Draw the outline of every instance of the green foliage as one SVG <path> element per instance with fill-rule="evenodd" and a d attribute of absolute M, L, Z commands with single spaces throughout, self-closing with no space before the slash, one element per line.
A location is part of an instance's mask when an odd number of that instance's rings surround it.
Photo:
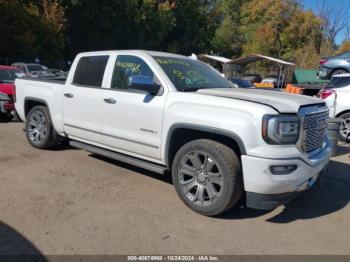
<path fill-rule="evenodd" d="M 25 4 L 17 0 L 0 0 L 0 56 L 1 58 L 10 57 L 10 58 L 19 57 L 40 56 L 49 59 L 60 57 L 63 55 L 64 42 L 63 25 L 57 26 L 51 16 L 53 14 L 51 9 L 55 2 L 46 3 L 45 9 L 43 4 L 39 10 L 38 6 L 31 4 Z M 56 7 L 54 8 L 58 8 L 57 12 L 63 17 L 63 9 Z"/>
<path fill-rule="evenodd" d="M 173 9 L 173 13 L 175 20 L 175 25 L 169 33 L 169 37 L 166 41 L 164 48 L 166 50 L 186 54 L 208 52 L 211 46 L 211 40 L 213 39 L 218 22 L 215 7 L 215 1 L 203 0 L 177 0 L 172 2 L 174 7 Z"/>
<path fill-rule="evenodd" d="M 78 52 L 95 50 L 118 49 L 142 49 L 166 51 L 185 54 L 198 53 L 214 53 L 228 57 L 237 57 L 243 54 L 259 53 L 292 61 L 305 68 L 317 67 L 319 57 L 335 54 L 335 45 L 322 30 L 323 20 L 310 11 L 305 11 L 298 0 L 109 0 L 0 0 L 0 57 L 39 57 L 45 59 L 73 58 Z M 350 46 L 347 42 L 338 50 L 345 50 Z"/>
<path fill-rule="evenodd" d="M 245 54 L 254 53 L 259 53 L 291 61 L 304 68 L 314 68 L 318 66 L 319 61 L 322 52 L 327 43 L 322 34 L 321 27 L 322 20 L 310 11 L 304 11 L 297 0 L 251 0 L 243 4 L 241 13 L 242 17 L 241 32 L 245 37 L 245 41 L 243 48 Z"/>
<path fill-rule="evenodd" d="M 215 52 L 223 56 L 230 57 L 236 57 L 241 55 L 244 41 L 244 37 L 240 34 L 241 18 L 241 7 L 244 1 L 242 0 L 226 0 L 219 3 L 218 8 L 222 14 L 223 18 L 221 23 L 217 29 L 215 35 L 214 39 L 212 41 L 213 48 Z"/>
<path fill-rule="evenodd" d="M 67 27 L 69 44 L 68 42 L 69 54 L 72 56 L 78 52 L 92 50 L 121 49 L 143 48 L 144 49 L 158 48 L 174 25 L 174 20 L 171 4 L 167 1 L 160 2 L 155 0 L 130 0 L 126 1 L 122 0 L 117 1 L 103 0 L 98 1 L 92 0 L 76 0 L 74 1 L 63 1 L 66 11 L 68 19 L 68 23 Z"/>

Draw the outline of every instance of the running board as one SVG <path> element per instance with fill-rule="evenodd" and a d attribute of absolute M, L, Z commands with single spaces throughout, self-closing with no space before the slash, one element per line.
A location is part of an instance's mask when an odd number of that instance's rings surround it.
<path fill-rule="evenodd" d="M 77 148 L 93 153 L 125 163 L 144 169 L 160 174 L 164 175 L 167 168 L 164 166 L 156 164 L 143 160 L 122 154 L 118 153 L 105 149 L 94 146 L 80 142 L 76 141 L 70 141 L 71 142 L 69 144 L 73 147 Z"/>

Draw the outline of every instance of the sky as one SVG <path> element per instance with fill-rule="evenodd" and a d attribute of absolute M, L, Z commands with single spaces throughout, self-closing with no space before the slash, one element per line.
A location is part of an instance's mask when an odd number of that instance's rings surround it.
<path fill-rule="evenodd" d="M 326 0 L 326 2 L 328 2 L 331 4 L 337 3 L 337 6 L 338 4 L 340 9 L 342 7 L 349 8 L 350 11 L 350 0 Z M 316 10 L 318 0 L 303 0 L 304 7 L 305 9 L 309 9 Z M 343 32 L 339 33 L 336 40 L 337 44 L 339 44 L 344 40 L 345 36 L 345 29 Z"/>

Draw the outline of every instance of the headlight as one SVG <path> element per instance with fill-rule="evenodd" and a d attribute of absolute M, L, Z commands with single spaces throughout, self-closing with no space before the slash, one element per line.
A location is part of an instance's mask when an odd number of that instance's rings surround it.
<path fill-rule="evenodd" d="M 290 144 L 296 144 L 299 138 L 300 122 L 299 117 L 292 115 L 266 115 L 263 117 L 262 130 L 262 135 L 265 141 L 269 144 L 275 145 Z"/>

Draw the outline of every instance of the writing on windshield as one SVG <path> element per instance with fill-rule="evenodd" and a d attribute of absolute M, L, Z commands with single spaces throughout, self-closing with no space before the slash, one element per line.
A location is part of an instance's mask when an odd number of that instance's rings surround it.
<path fill-rule="evenodd" d="M 154 57 L 157 62 L 162 68 L 165 72 L 176 88 L 177 90 L 182 91 L 211 88 L 232 88 L 233 86 L 229 81 L 224 78 L 214 69 L 210 66 L 200 61 L 183 58 L 163 57 Z"/>

